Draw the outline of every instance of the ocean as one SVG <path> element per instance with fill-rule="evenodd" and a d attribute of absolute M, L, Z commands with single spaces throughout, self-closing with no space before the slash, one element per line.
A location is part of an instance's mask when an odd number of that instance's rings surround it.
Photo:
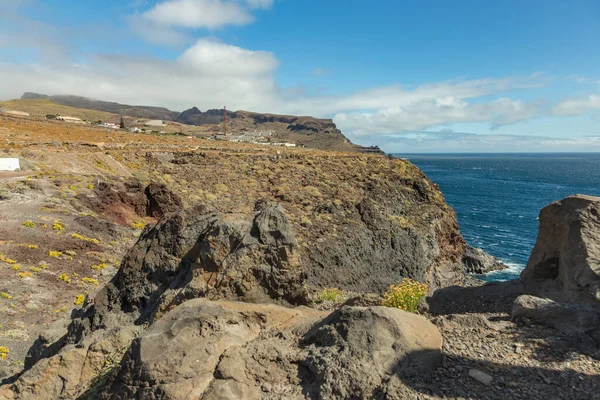
<path fill-rule="evenodd" d="M 432 180 L 438 184 L 446 200 L 456 211 L 462 235 L 469 244 L 482 249 L 507 264 L 511 268 L 482 276 L 483 280 L 496 281 L 517 278 L 526 264 L 537 237 L 539 211 L 549 203 L 577 193 L 600 196 L 600 153 L 579 153 L 521 154 L 393 154 L 398 157 L 406 158 L 419 167 Z"/>

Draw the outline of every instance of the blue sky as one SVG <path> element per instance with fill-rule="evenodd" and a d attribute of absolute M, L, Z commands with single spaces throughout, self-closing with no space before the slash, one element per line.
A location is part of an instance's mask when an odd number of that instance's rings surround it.
<path fill-rule="evenodd" d="M 386 151 L 411 152 L 478 151 L 600 151 L 600 1 L 527 0 L 494 2 L 478 1 L 238 0 L 104 0 L 100 2 L 72 0 L 0 0 L 0 99 L 19 97 L 24 90 L 52 94 L 76 94 L 105 100 L 164 106 L 180 111 L 188 107 L 240 109 L 331 118 L 356 143 L 381 145 Z"/>

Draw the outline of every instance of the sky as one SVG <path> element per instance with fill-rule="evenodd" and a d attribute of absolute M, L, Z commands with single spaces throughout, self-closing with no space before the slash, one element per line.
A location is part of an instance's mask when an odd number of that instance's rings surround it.
<path fill-rule="evenodd" d="M 375 0 L 117 0 L 90 1 L 72 0 L 0 0 L 0 99 L 18 98 L 26 91 L 48 94 L 70 94 L 129 104 L 163 106 L 180 112 L 195 105 L 201 109 L 222 108 L 331 118 L 354 143 L 379 146 L 387 152 L 491 152 L 600 151 L 600 0 L 411 1 Z"/>

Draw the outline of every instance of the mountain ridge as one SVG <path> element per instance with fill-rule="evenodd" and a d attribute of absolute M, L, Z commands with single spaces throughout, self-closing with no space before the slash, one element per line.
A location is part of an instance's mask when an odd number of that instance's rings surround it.
<path fill-rule="evenodd" d="M 240 110 L 232 111 L 227 110 L 227 132 L 239 140 L 251 140 L 252 135 L 267 135 L 270 142 L 281 143 L 290 143 L 303 147 L 326 150 L 345 151 L 355 151 L 363 153 L 385 154 L 376 146 L 365 147 L 352 143 L 337 127 L 332 119 L 324 119 L 307 116 L 282 115 L 267 113 L 260 113 Z M 112 113 L 124 116 L 154 120 L 160 120 L 194 126 L 202 127 L 206 134 L 217 134 L 223 132 L 224 109 L 210 109 L 203 111 L 194 106 L 182 112 L 174 111 L 162 107 L 130 105 L 91 99 L 82 96 L 68 95 L 48 95 L 31 92 L 26 92 L 21 96 L 21 100 L 50 100 L 60 105 Z"/>

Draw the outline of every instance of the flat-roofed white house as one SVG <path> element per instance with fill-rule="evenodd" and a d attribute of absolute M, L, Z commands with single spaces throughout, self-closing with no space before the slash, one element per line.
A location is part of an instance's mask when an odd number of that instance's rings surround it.
<path fill-rule="evenodd" d="M 2 112 L 8 114 L 22 116 L 30 116 L 30 114 L 26 112 L 13 110 L 0 110 Z"/>
<path fill-rule="evenodd" d="M 145 126 L 159 127 L 166 126 L 163 121 L 164 120 L 149 120 L 144 123 Z"/>

